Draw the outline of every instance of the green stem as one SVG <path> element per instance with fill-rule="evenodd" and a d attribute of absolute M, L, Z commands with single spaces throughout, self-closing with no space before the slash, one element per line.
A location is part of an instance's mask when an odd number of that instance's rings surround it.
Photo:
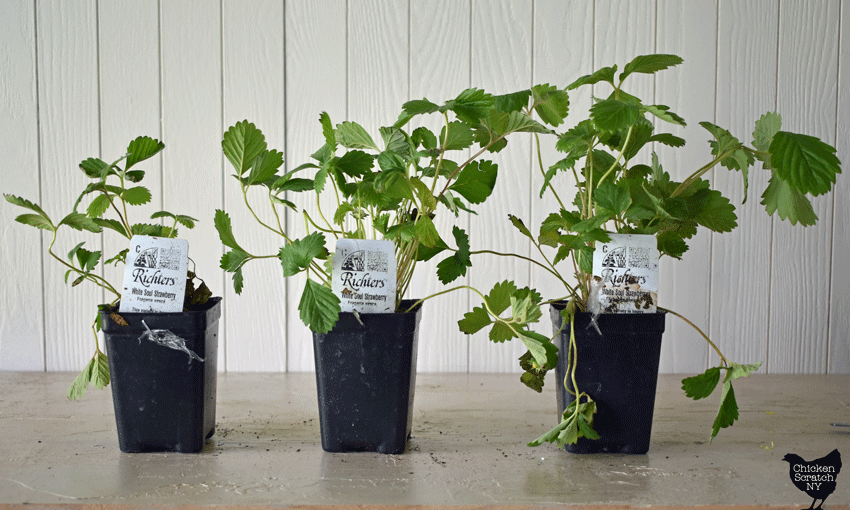
<path fill-rule="evenodd" d="M 689 320 L 680 314 L 676 312 L 662 307 L 658 307 L 658 309 L 666 312 L 676 316 L 681 319 L 695 329 L 709 344 L 715 351 L 721 359 L 722 362 L 727 366 L 730 362 L 722 353 L 713 341 L 698 327 Z"/>
<path fill-rule="evenodd" d="M 540 147 L 539 134 L 534 132 L 535 143 L 536 141 L 538 164 L 539 168 L 543 176 L 545 182 L 546 174 L 543 164 L 541 151 Z M 562 201 L 556 191 L 550 180 L 550 182 L 546 183 L 546 184 L 554 197 L 559 204 L 561 209 L 566 209 Z"/>
<path fill-rule="evenodd" d="M 670 196 L 672 198 L 677 196 L 683 192 L 700 177 L 719 163 L 724 159 L 732 154 L 736 151 L 742 148 L 746 148 L 743 144 L 739 144 L 738 146 L 718 156 L 713 160 L 696 171 L 678 186 Z"/>

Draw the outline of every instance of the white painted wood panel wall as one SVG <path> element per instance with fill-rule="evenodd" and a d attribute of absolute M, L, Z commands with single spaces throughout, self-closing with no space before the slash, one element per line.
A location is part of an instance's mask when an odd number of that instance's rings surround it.
<path fill-rule="evenodd" d="M 55 216 L 66 213 L 85 181 L 76 164 L 88 156 L 115 157 L 135 135 L 146 134 L 165 141 L 163 156 L 145 164 L 153 197 L 149 210 L 164 208 L 200 218 L 199 227 L 184 233 L 200 274 L 225 301 L 219 364 L 226 371 L 309 371 L 313 368 L 311 340 L 296 311 L 301 281 L 283 281 L 279 263 L 252 264 L 245 270 L 246 289 L 238 298 L 217 263 L 222 250 L 213 226 L 213 209 L 227 208 L 240 240 L 254 252 L 274 253 L 278 247 L 251 222 L 220 149 L 222 130 L 245 117 L 258 124 L 293 169 L 322 144 L 317 115 L 326 110 L 333 121 L 356 120 L 372 132 L 394 120 L 403 101 L 423 97 L 442 102 L 471 85 L 499 94 L 546 82 L 562 86 L 602 65 L 623 64 L 638 54 L 661 52 L 683 55 L 686 64 L 653 78 L 636 76 L 630 89 L 671 107 L 695 126 L 702 120 L 714 121 L 749 142 L 754 120 L 766 111 L 779 110 L 786 128 L 812 133 L 839 147 L 839 159 L 850 162 L 850 1 L 796 1 L 658 0 L 653 1 L 469 0 L 208 0 L 3 0 L 0 4 L 0 191 L 34 199 Z M 707 330 L 733 359 L 745 362 L 764 360 L 765 373 L 850 373 L 850 265 L 850 177 L 840 177 L 837 192 L 813 201 L 820 221 L 816 227 L 796 229 L 766 216 L 758 202 L 767 175 L 753 170 L 749 200 L 739 207 L 739 229 L 728 235 L 700 234 L 682 261 L 663 261 L 661 300 Z M 42 253 L 49 237 L 11 221 L 20 211 L 4 202 L 0 207 L 0 370 L 80 370 L 92 352 L 92 306 L 104 297 L 96 290 L 64 286 L 61 268 Z M 542 180 L 532 164 L 532 140 L 515 138 L 496 159 L 501 169 L 499 188 L 477 217 L 462 220 L 476 248 L 528 250 L 527 244 L 505 222 L 508 211 L 537 224 L 554 205 L 536 196 Z M 419 354 L 419 371 L 514 372 L 521 345 L 492 345 L 483 334 L 462 336 L 454 324 L 474 302 L 467 294 L 455 293 L 426 304 Z M 696 372 L 716 361 L 700 336 L 671 316 L 664 342 L 662 372 Z M 465 281 L 483 289 L 504 278 L 529 281 L 550 296 L 558 291 L 526 263 L 480 258 Z M 687 130 L 688 150 L 661 156 L 664 167 L 680 180 L 708 159 L 707 134 L 696 128 Z M 711 176 L 714 185 L 742 201 L 740 176 L 722 170 Z M 439 291 L 432 264 L 419 269 L 417 297 Z M 571 110 L 581 116 L 591 104 L 588 89 L 571 95 Z M 80 234 L 64 241 L 69 248 L 81 240 L 115 249 L 114 241 Z M 542 147 L 550 163 L 557 157 L 552 139 Z M 438 227 L 448 233 L 452 218 L 442 218 Z"/>

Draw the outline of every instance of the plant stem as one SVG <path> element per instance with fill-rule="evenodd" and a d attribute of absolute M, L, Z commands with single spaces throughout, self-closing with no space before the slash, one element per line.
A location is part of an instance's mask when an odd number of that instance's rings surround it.
<path fill-rule="evenodd" d="M 715 166 L 724 159 L 736 151 L 742 148 L 745 148 L 743 144 L 739 144 L 738 146 L 718 156 L 713 160 L 696 171 L 678 186 L 670 196 L 672 198 L 677 196 L 683 192 L 695 181 L 709 170 Z"/>
<path fill-rule="evenodd" d="M 727 366 L 730 362 L 725 357 L 713 341 L 698 327 L 689 320 L 680 314 L 676 312 L 666 308 L 658 307 L 658 309 L 674 315 L 681 319 L 695 329 L 710 345 L 715 351 L 721 359 L 722 362 Z"/>
<path fill-rule="evenodd" d="M 538 165 L 543 176 L 545 182 L 546 174 L 543 165 L 542 156 L 540 147 L 539 134 L 534 132 L 534 136 L 537 148 Z M 559 204 L 561 209 L 565 209 L 565 207 L 554 187 L 549 180 L 546 184 L 554 197 Z"/>

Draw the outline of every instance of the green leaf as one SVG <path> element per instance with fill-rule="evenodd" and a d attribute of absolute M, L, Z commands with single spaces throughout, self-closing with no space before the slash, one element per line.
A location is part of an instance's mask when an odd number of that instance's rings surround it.
<path fill-rule="evenodd" d="M 506 113 L 514 111 L 519 111 L 523 108 L 528 105 L 528 100 L 532 93 L 532 89 L 528 89 L 503 95 L 495 96 L 493 105 L 495 109 Z"/>
<path fill-rule="evenodd" d="M 232 278 L 235 293 L 240 295 L 244 285 L 244 279 L 242 269 L 241 267 L 235 271 Z"/>
<path fill-rule="evenodd" d="M 685 120 L 681 117 L 673 112 L 669 111 L 669 107 L 662 105 L 640 105 L 641 109 L 648 112 L 656 117 L 669 123 L 681 126 L 686 126 Z"/>
<path fill-rule="evenodd" d="M 447 284 L 466 274 L 467 268 L 471 266 L 469 238 L 465 231 L 456 226 L 453 226 L 452 232 L 458 247 L 457 251 L 451 256 L 440 262 L 437 266 L 437 274 L 439 279 L 443 284 Z"/>
<path fill-rule="evenodd" d="M 609 181 L 604 181 L 594 192 L 594 198 L 599 206 L 609 211 L 615 215 L 619 215 L 625 212 L 631 204 L 631 197 L 629 191 L 620 186 L 616 185 Z"/>
<path fill-rule="evenodd" d="M 352 150 L 347 152 L 336 161 L 336 167 L 344 173 L 352 177 L 360 177 L 365 175 L 373 168 L 375 159 L 373 156 L 358 150 Z"/>
<path fill-rule="evenodd" d="M 441 240 L 440 237 L 432 220 L 428 216 L 420 215 L 416 223 L 416 234 L 419 239 L 421 244 L 427 248 L 432 248 L 438 244 Z"/>
<path fill-rule="evenodd" d="M 753 147 L 764 153 L 769 153 L 770 149 L 770 145 L 775 135 L 781 128 L 781 116 L 774 112 L 769 112 L 761 116 L 755 123 L 755 129 L 753 133 Z M 755 155 L 764 161 L 770 162 L 768 158 L 761 158 L 759 155 Z"/>
<path fill-rule="evenodd" d="M 148 159 L 163 150 L 165 146 L 161 141 L 145 136 L 140 136 L 130 142 L 127 149 L 127 153 L 125 171 L 128 170 L 137 163 Z"/>
<path fill-rule="evenodd" d="M 669 133 L 660 133 L 650 137 L 649 141 L 654 142 L 658 142 L 671 147 L 682 147 L 687 143 L 684 139 Z"/>
<path fill-rule="evenodd" d="M 261 152 L 255 159 L 252 165 L 248 177 L 244 180 L 244 184 L 248 186 L 258 184 L 263 184 L 270 180 L 275 176 L 277 171 L 283 164 L 283 154 L 275 150 Z"/>
<path fill-rule="evenodd" d="M 176 215 L 172 213 L 165 211 L 159 211 L 151 214 L 151 219 L 156 219 L 161 217 L 165 217 L 170 218 L 190 229 L 194 229 L 195 224 L 198 220 L 192 217 L 185 215 Z"/>
<path fill-rule="evenodd" d="M 567 116 L 569 107 L 569 98 L 567 92 L 549 84 L 534 85 L 531 90 L 533 97 L 533 108 L 540 117 L 542 121 L 552 126 L 557 126 L 561 124 Z"/>
<path fill-rule="evenodd" d="M 130 237 L 126 231 L 123 225 L 118 221 L 113 219 L 108 219 L 96 218 L 92 220 L 98 225 L 103 228 L 107 228 L 115 231 L 121 235 L 125 237 Z"/>
<path fill-rule="evenodd" d="M 792 187 L 784 180 L 773 174 L 770 179 L 768 185 L 763 194 L 761 204 L 765 206 L 767 213 L 772 215 L 777 211 L 781 220 L 787 220 L 793 225 L 799 223 L 804 226 L 815 225 L 818 219 L 808 198 Z"/>
<path fill-rule="evenodd" d="M 474 88 L 470 88 L 463 91 L 453 100 L 448 101 L 444 107 L 440 108 L 440 111 L 450 110 L 454 112 L 459 120 L 472 124 L 476 124 L 487 115 L 487 111 L 493 104 L 495 100 L 493 96 L 483 90 Z"/>
<path fill-rule="evenodd" d="M 110 166 L 107 163 L 98 158 L 89 158 L 82 161 L 79 165 L 80 169 L 86 174 L 86 176 L 92 179 L 101 179 L 104 171 Z"/>
<path fill-rule="evenodd" d="M 638 121 L 641 117 L 641 112 L 637 105 L 617 100 L 610 99 L 600 101 L 593 105 L 590 110 L 590 115 L 595 125 L 600 131 L 611 132 L 617 132 L 627 128 Z"/>
<path fill-rule="evenodd" d="M 308 279 L 305 286 L 298 308 L 302 322 L 309 327 L 311 331 L 322 334 L 330 331 L 337 322 L 341 308 L 339 299 L 333 293 L 331 289 L 327 287 Z"/>
<path fill-rule="evenodd" d="M 111 199 L 108 195 L 100 194 L 93 199 L 86 211 L 86 215 L 90 218 L 100 218 L 108 209 L 111 204 Z"/>
<path fill-rule="evenodd" d="M 528 349 L 529 352 L 540 367 L 555 368 L 558 363 L 558 348 L 546 337 L 530 330 L 522 329 L 519 331 L 520 335 L 520 339 Z"/>
<path fill-rule="evenodd" d="M 230 162 L 240 177 L 252 166 L 256 157 L 266 149 L 267 145 L 264 134 L 253 124 L 245 120 L 232 126 L 224 133 L 222 143 L 223 152 Z"/>
<path fill-rule="evenodd" d="M 23 224 L 50 231 L 55 231 L 56 229 L 49 220 L 39 214 L 21 214 L 15 218 L 15 221 Z"/>
<path fill-rule="evenodd" d="M 322 127 L 322 132 L 325 139 L 326 145 L 330 148 L 331 152 L 335 152 L 337 146 L 335 134 L 334 129 L 328 114 L 323 111 L 320 115 L 319 119 Z"/>
<path fill-rule="evenodd" d="M 109 367 L 107 357 L 102 352 L 98 351 L 83 370 L 77 377 L 69 389 L 67 395 L 70 400 L 77 400 L 81 398 L 88 387 L 89 383 L 94 384 L 98 389 L 102 389 L 110 383 Z"/>
<path fill-rule="evenodd" d="M 438 145 L 436 136 L 431 131 L 424 127 L 419 127 L 414 130 L 411 135 L 411 142 L 417 147 L 421 145 L 423 149 L 428 150 L 436 149 Z"/>
<path fill-rule="evenodd" d="M 57 226 L 57 228 L 62 225 L 67 225 L 70 227 L 80 231 L 85 230 L 96 233 L 101 232 L 101 227 L 90 218 L 83 214 L 82 213 L 72 212 L 62 219 Z"/>
<path fill-rule="evenodd" d="M 237 249 L 224 253 L 220 260 L 220 267 L 228 272 L 235 272 L 241 268 L 247 260 L 251 258 L 249 254 Z"/>
<path fill-rule="evenodd" d="M 637 73 L 652 74 L 658 71 L 667 69 L 682 63 L 683 59 L 675 55 L 659 54 L 645 55 L 635 57 L 632 61 L 625 65 L 619 78 L 621 82 L 631 73 Z"/>
<path fill-rule="evenodd" d="M 508 214 L 509 219 L 515 228 L 521 232 L 522 234 L 530 239 L 534 240 L 534 237 L 521 219 L 513 215 Z"/>
<path fill-rule="evenodd" d="M 455 181 L 449 188 L 457 193 L 473 204 L 479 204 L 485 201 L 489 197 L 493 190 L 495 185 L 498 172 L 498 168 L 496 164 L 490 161 L 474 161 L 468 165 L 460 172 Z"/>
<path fill-rule="evenodd" d="M 727 380 L 724 384 L 721 399 L 721 403 L 716 417 L 714 422 L 710 439 L 710 444 L 721 428 L 725 428 L 730 426 L 739 418 L 738 408 L 731 380 Z"/>
<path fill-rule="evenodd" d="M 720 191 L 716 190 L 709 190 L 704 208 L 694 219 L 700 224 L 716 232 L 731 232 L 737 225 L 737 217 L 735 213 L 735 206 L 731 204 L 728 198 L 724 197 Z"/>
<path fill-rule="evenodd" d="M 347 121 L 337 125 L 336 134 L 337 141 L 346 148 L 357 149 L 369 149 L 380 152 L 374 141 L 365 129 L 355 122 Z"/>
<path fill-rule="evenodd" d="M 489 308 L 497 317 L 511 306 L 511 298 L 517 290 L 517 288 L 514 282 L 505 279 L 504 281 L 497 283 L 486 297 L 486 301 Z"/>
<path fill-rule="evenodd" d="M 687 397 L 697 400 L 708 397 L 714 390 L 720 379 L 720 367 L 714 367 L 708 369 L 705 373 L 695 376 L 686 378 L 682 380 L 682 387 Z"/>
<path fill-rule="evenodd" d="M 325 237 L 319 232 L 314 232 L 301 239 L 297 239 L 281 248 L 278 256 L 282 264 L 285 277 L 292 276 L 303 270 L 308 268 L 313 260 L 317 258 L 323 259 L 327 257 L 328 252 L 325 246 Z"/>
<path fill-rule="evenodd" d="M 458 326 L 461 331 L 467 334 L 474 334 L 492 323 L 490 316 L 483 306 L 479 306 L 464 314 L 464 318 L 458 321 Z"/>
<path fill-rule="evenodd" d="M 125 172 L 125 179 L 130 182 L 135 183 L 139 182 L 144 179 L 145 172 L 141 170 L 133 170 Z"/>
<path fill-rule="evenodd" d="M 405 160 L 410 160 L 413 155 L 413 147 L 409 137 L 404 131 L 396 127 L 383 127 L 379 130 L 385 145 L 385 151 L 389 151 L 398 154 Z"/>
<path fill-rule="evenodd" d="M 732 380 L 737 379 L 743 377 L 748 377 L 754 371 L 758 370 L 762 364 L 762 361 L 754 364 L 749 364 L 743 365 L 735 363 L 730 363 L 730 366 L 726 376 L 726 380 Z"/>
<path fill-rule="evenodd" d="M 439 111 L 439 106 L 424 98 L 420 100 L 412 100 L 403 104 L 402 109 L 407 115 L 411 117 L 416 115 L 433 113 Z"/>
<path fill-rule="evenodd" d="M 124 190 L 121 195 L 124 201 L 131 205 L 142 205 L 148 203 L 152 199 L 150 191 L 147 188 L 140 186 L 135 187 Z"/>
<path fill-rule="evenodd" d="M 467 124 L 455 121 L 451 122 L 444 126 L 441 132 L 440 137 L 441 146 L 443 151 L 454 150 L 461 150 L 470 147 L 474 141 L 473 133 L 471 127 Z"/>
<path fill-rule="evenodd" d="M 244 251 L 237 243 L 232 232 L 232 228 L 231 221 L 228 214 L 226 212 L 217 209 L 214 218 L 214 224 L 217 231 L 218 231 L 221 242 L 226 246 L 237 250 Z"/>
<path fill-rule="evenodd" d="M 770 165 L 775 169 L 778 176 L 803 195 L 807 193 L 817 196 L 828 192 L 836 180 L 836 175 L 841 172 L 839 159 L 835 155 L 836 149 L 815 137 L 806 135 L 779 131 L 774 136 L 770 146 Z"/>
<path fill-rule="evenodd" d="M 566 90 L 573 90 L 583 85 L 592 85 L 604 81 L 608 82 L 613 86 L 615 86 L 614 81 L 614 76 L 617 70 L 617 66 L 615 65 L 611 67 L 604 67 L 596 71 L 592 74 L 583 76 L 579 78 L 568 86 Z"/>

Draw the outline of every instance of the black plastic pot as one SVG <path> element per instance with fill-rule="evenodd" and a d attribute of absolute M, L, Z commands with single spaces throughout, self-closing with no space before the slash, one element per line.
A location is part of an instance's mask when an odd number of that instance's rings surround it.
<path fill-rule="evenodd" d="M 322 446 L 327 452 L 348 452 L 365 451 L 389 454 L 404 453 L 410 436 L 415 384 L 419 321 L 421 317 L 421 304 L 409 313 L 376 314 L 359 314 L 359 320 L 351 313 L 341 313 L 338 322 L 330 332 L 323 334 L 313 333 L 314 351 Z M 399 308 L 408 309 L 415 300 L 404 300 Z"/>
<path fill-rule="evenodd" d="M 178 313 L 120 313 L 128 325 L 123 327 L 110 318 L 109 312 L 100 312 L 108 356 L 114 407 L 120 448 L 122 452 L 175 451 L 184 453 L 199 452 L 203 447 L 206 439 L 213 435 L 215 424 L 218 330 L 218 321 L 221 315 L 221 297 L 209 299 L 208 309 Z"/>
<path fill-rule="evenodd" d="M 605 452 L 635 454 L 645 454 L 649 449 L 660 355 L 661 342 L 665 324 L 665 313 L 639 314 L 600 314 L 597 319 L 601 336 L 591 323 L 591 313 L 578 312 L 575 316 L 575 330 L 577 353 L 576 381 L 580 392 L 587 392 L 598 407 L 592 424 L 601 437 L 597 441 L 581 437 L 577 443 L 565 447 L 570 453 L 594 453 Z M 562 317 L 560 312 L 565 306 L 556 304 L 551 307 L 550 314 L 555 334 L 560 330 L 559 363 L 557 370 L 557 397 L 559 418 L 575 397 L 564 389 L 563 382 L 567 374 L 567 357 L 570 339 L 570 324 L 565 324 L 561 330 Z M 570 390 L 574 391 L 572 381 L 568 381 Z"/>

